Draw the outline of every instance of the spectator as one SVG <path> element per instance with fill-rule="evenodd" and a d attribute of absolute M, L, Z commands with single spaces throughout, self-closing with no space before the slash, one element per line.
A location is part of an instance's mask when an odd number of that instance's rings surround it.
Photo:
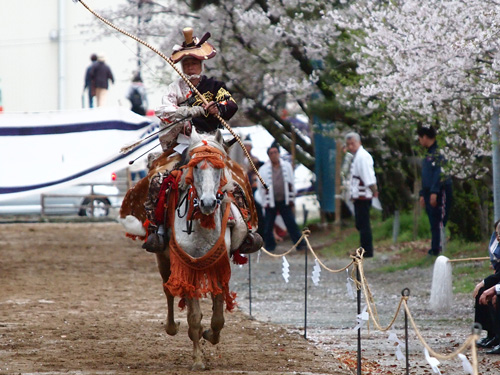
<path fill-rule="evenodd" d="M 373 158 L 362 146 L 359 134 L 354 132 L 349 132 L 345 137 L 347 150 L 353 155 L 350 172 L 350 198 L 354 203 L 354 210 L 356 227 L 360 234 L 360 246 L 365 250 L 364 257 L 367 258 L 373 257 L 373 253 L 372 234 L 370 220 L 370 210 L 372 202 L 372 198 L 378 197 L 377 181 L 375 175 Z"/>
<path fill-rule="evenodd" d="M 131 103 L 131 110 L 136 113 L 140 115 L 146 115 L 146 111 L 148 107 L 147 94 L 139 71 L 133 75 L 132 82 L 128 90 L 127 98 Z"/>
<path fill-rule="evenodd" d="M 114 78 L 110 68 L 105 62 L 105 58 L 103 55 L 99 55 L 96 63 L 92 66 L 91 73 L 91 79 L 95 85 L 95 95 L 97 99 L 97 106 L 100 107 L 105 105 L 107 93 L 109 85 L 109 79 L 114 84 Z"/>
<path fill-rule="evenodd" d="M 262 185 L 258 186 L 259 192 L 262 199 L 262 205 L 265 209 L 264 224 L 264 236 L 265 248 L 269 251 L 275 251 L 276 243 L 273 233 L 274 223 L 279 211 L 292 240 L 295 244 L 300 239 L 301 234 L 296 223 L 293 211 L 294 199 L 296 192 L 294 184 L 294 176 L 291 164 L 281 158 L 280 159 L 279 146 L 274 142 L 267 152 L 270 160 L 265 163 L 258 171 L 269 188 L 267 191 Z M 304 250 L 306 245 L 304 240 L 297 246 L 297 250 Z"/>
<path fill-rule="evenodd" d="M 424 125 L 417 129 L 418 138 L 421 145 L 427 149 L 426 155 L 422 162 L 422 188 L 420 192 L 420 206 L 425 207 L 430 223 L 432 240 L 431 241 L 431 248 L 427 253 L 436 257 L 442 250 L 441 233 L 447 222 L 452 200 L 452 183 L 450 178 L 443 178 L 442 172 L 441 168 L 445 161 L 439 151 L 436 139 L 436 131 L 431 125 Z"/>
<path fill-rule="evenodd" d="M 90 57 L 91 63 L 87 68 L 86 70 L 84 86 L 84 91 L 88 89 L 88 92 L 89 108 L 93 108 L 93 99 L 95 95 L 95 83 L 91 78 L 91 72 L 94 65 L 97 60 L 97 55 L 93 53 Z M 83 97 L 82 99 L 82 107 L 83 105 Z"/>
<path fill-rule="evenodd" d="M 500 282 L 500 219 L 495 224 L 493 233 L 490 240 L 488 252 L 492 266 L 495 272 L 476 285 L 473 293 L 473 297 L 475 300 L 475 319 L 474 321 L 481 324 L 482 329 L 487 331 L 487 336 L 484 338 L 477 341 L 477 346 L 483 348 L 491 348 L 500 344 L 500 336 L 496 335 L 495 328 L 495 320 L 491 313 L 491 309 L 488 305 L 482 304 L 479 302 L 484 292 Z"/>
<path fill-rule="evenodd" d="M 488 306 L 488 313 L 489 311 L 493 331 L 495 335 L 494 340 L 493 346 L 491 350 L 486 352 L 488 354 L 500 354 L 500 303 L 499 299 L 500 293 L 500 283 L 497 283 L 484 291 L 479 299 L 479 304 Z"/>

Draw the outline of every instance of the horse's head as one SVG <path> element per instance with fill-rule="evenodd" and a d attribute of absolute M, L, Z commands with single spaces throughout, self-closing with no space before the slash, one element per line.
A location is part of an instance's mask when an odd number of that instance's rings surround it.
<path fill-rule="evenodd" d="M 227 155 L 223 147 L 223 140 L 221 132 L 218 129 L 215 135 L 199 134 L 193 129 L 190 140 L 190 145 L 187 151 L 188 155 L 187 171 L 184 178 L 186 184 L 193 186 L 198 197 L 200 210 L 202 214 L 209 215 L 213 213 L 217 207 L 218 193 L 227 182 L 224 175 L 225 163 Z"/>

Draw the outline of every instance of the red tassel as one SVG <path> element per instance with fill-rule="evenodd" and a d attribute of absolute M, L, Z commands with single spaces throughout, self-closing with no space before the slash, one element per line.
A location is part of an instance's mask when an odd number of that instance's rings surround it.
<path fill-rule="evenodd" d="M 248 263 L 248 258 L 240 254 L 239 250 L 237 250 L 233 253 L 232 257 L 233 263 L 239 265 L 243 265 Z"/>
<path fill-rule="evenodd" d="M 185 309 L 186 305 L 186 300 L 185 298 L 181 298 L 179 301 L 178 306 L 182 312 Z"/>

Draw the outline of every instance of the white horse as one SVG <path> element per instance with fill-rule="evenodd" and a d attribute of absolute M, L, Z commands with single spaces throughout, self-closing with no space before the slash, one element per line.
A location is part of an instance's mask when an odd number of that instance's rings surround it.
<path fill-rule="evenodd" d="M 170 335 L 177 335 L 179 323 L 174 321 L 174 296 L 178 296 L 186 303 L 187 309 L 188 334 L 193 343 L 193 370 L 205 369 L 200 346 L 201 336 L 213 344 L 219 343 L 221 329 L 224 325 L 224 301 L 229 310 L 233 307 L 234 297 L 229 291 L 230 266 L 229 261 L 230 251 L 239 248 L 247 233 L 247 227 L 239 211 L 226 196 L 232 189 L 233 182 L 225 163 L 227 155 L 223 148 L 221 132 L 217 131 L 216 135 L 200 135 L 193 129 L 189 146 L 187 163 L 177 177 L 178 186 L 174 183 L 170 195 L 169 205 L 176 201 L 176 205 L 168 210 L 170 228 L 168 232 L 169 244 L 164 252 L 156 254 L 158 266 L 163 282 L 168 305 L 166 331 Z M 204 331 L 201 321 L 202 315 L 198 298 L 211 294 L 213 304 L 210 328 Z M 195 269 L 185 269 L 185 263 L 192 263 Z M 213 260 L 215 265 L 209 265 Z"/>

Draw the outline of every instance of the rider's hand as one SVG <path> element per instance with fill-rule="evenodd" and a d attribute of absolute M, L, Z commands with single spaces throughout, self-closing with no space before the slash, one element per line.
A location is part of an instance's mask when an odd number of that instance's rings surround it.
<path fill-rule="evenodd" d="M 212 101 L 210 101 L 207 105 L 203 104 L 202 106 L 208 114 L 213 115 L 217 115 L 219 114 L 219 110 L 216 103 Z"/>

